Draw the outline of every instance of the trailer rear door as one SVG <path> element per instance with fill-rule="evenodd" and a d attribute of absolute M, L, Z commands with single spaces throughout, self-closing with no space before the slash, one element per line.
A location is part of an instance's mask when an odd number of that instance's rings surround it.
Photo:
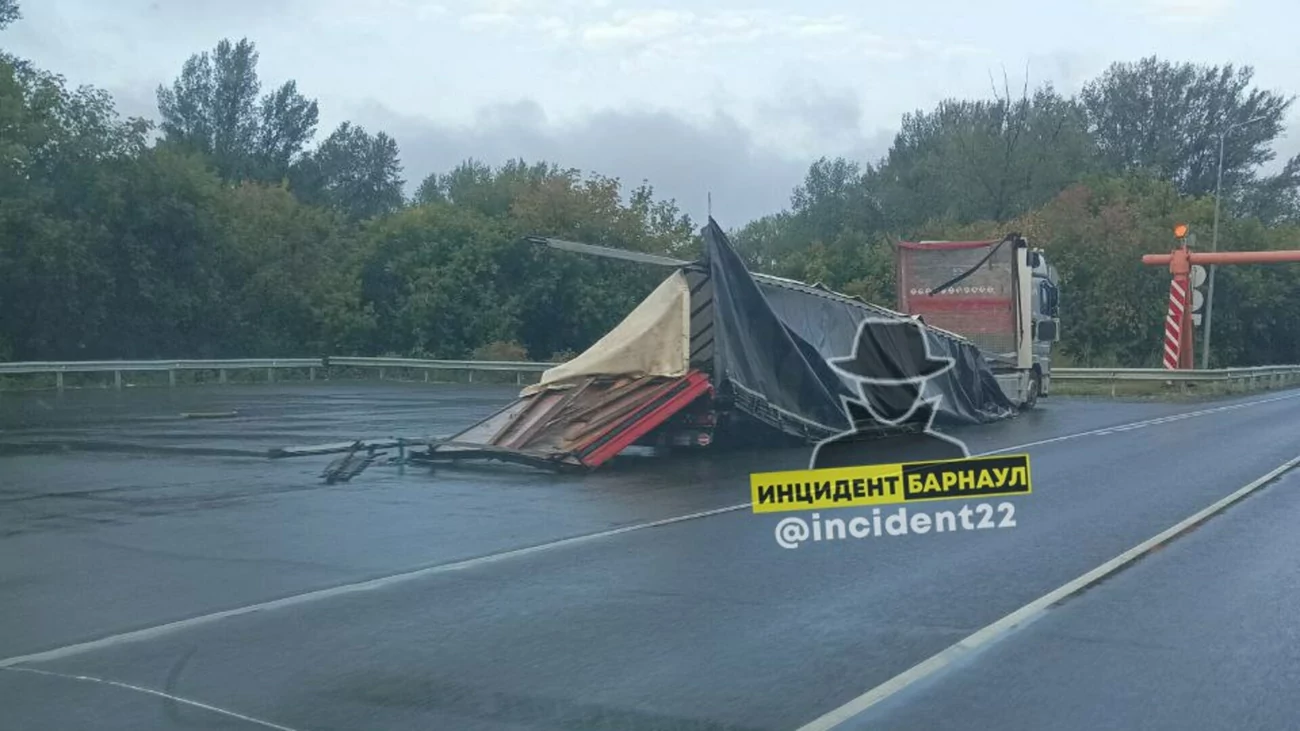
<path fill-rule="evenodd" d="M 920 316 L 926 324 L 956 333 L 970 339 L 991 360 L 1016 362 L 1016 296 L 1014 274 L 1015 246 L 1001 241 L 902 242 L 898 243 L 897 272 L 898 301 L 901 310 L 908 314 Z M 975 271 L 954 285 L 934 294 L 933 290 L 975 267 Z"/>

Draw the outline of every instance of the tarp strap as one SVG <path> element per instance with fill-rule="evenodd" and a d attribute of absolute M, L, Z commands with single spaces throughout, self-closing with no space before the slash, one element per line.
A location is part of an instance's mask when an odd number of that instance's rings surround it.
<path fill-rule="evenodd" d="M 1015 234 L 1010 234 L 1001 241 L 989 251 L 989 253 L 978 262 L 966 271 L 954 278 L 936 287 L 929 292 L 930 297 L 937 294 L 961 282 L 973 274 L 996 254 L 1004 244 L 1017 238 Z"/>

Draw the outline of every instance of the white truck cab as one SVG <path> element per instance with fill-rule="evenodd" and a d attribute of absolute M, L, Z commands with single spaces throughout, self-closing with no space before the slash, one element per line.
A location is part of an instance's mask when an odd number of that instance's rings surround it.
<path fill-rule="evenodd" d="M 1048 262 L 1043 250 L 1030 247 L 1022 238 L 1016 255 L 1019 300 L 1017 310 L 1017 362 L 1013 380 L 1010 374 L 999 374 L 999 382 L 1009 397 L 1023 408 L 1031 408 L 1036 405 L 1038 398 L 1049 395 L 1051 388 L 1051 357 L 1054 344 L 1059 340 L 1059 286 L 1056 269 Z"/>

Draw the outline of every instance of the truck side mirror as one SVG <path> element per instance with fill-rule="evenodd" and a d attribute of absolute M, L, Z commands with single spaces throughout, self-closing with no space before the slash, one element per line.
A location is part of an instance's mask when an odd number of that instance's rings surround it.
<path fill-rule="evenodd" d="M 1036 323 L 1036 333 L 1035 337 L 1038 341 L 1049 342 L 1057 341 L 1059 337 L 1057 322 L 1054 320 L 1041 320 Z"/>

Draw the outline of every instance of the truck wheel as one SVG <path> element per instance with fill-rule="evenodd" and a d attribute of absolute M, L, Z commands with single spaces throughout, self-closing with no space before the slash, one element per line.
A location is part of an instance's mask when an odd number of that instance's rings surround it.
<path fill-rule="evenodd" d="M 1031 372 L 1031 378 L 1028 391 L 1024 401 L 1021 406 L 1022 410 L 1026 410 L 1033 409 L 1036 405 L 1042 390 L 1042 379 L 1041 372 L 1036 369 Z"/>

